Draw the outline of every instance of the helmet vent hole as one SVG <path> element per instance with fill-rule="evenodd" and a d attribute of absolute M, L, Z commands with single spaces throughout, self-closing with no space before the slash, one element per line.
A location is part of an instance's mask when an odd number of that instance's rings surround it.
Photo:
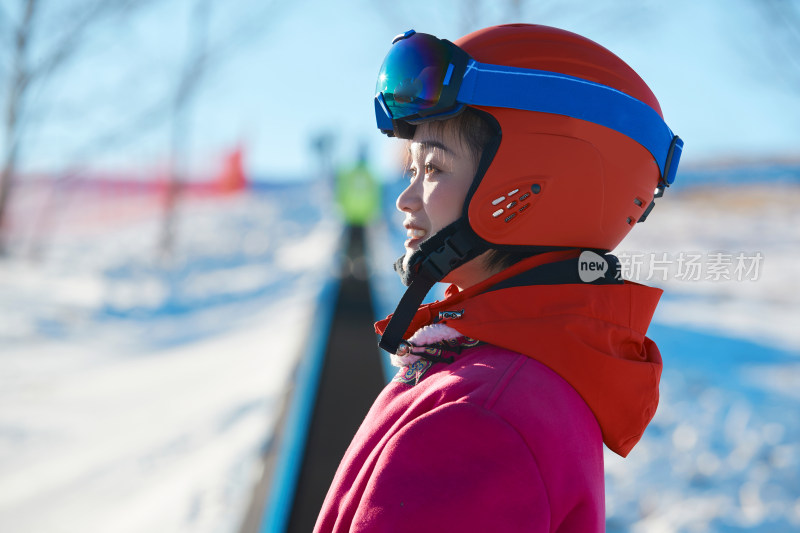
<path fill-rule="evenodd" d="M 539 194 L 541 191 L 541 186 L 538 184 L 533 184 L 531 187 L 532 192 L 535 194 Z"/>
<path fill-rule="evenodd" d="M 637 197 L 634 200 L 635 205 L 640 206 L 640 207 L 643 206 L 644 201 Z"/>
<path fill-rule="evenodd" d="M 627 224 L 631 225 L 632 227 L 634 224 L 634 219 L 631 217 L 627 217 Z"/>

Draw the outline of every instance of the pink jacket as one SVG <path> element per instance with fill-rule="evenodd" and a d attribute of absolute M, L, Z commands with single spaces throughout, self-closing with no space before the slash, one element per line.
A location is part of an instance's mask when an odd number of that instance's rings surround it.
<path fill-rule="evenodd" d="M 416 385 L 393 382 L 379 396 L 343 458 L 314 531 L 323 532 L 572 532 L 589 533 L 604 530 L 603 460 L 601 431 L 589 408 L 573 388 L 551 370 L 529 357 L 488 345 L 467 349 L 450 365 L 434 364 Z"/>
<path fill-rule="evenodd" d="M 463 349 L 450 364 L 406 355 L 405 366 L 376 400 L 342 460 L 315 527 L 316 532 L 512 532 L 591 533 L 605 531 L 603 459 L 603 442 L 623 457 L 635 445 L 656 410 L 661 362 L 657 347 L 644 335 L 661 291 L 633 284 L 597 286 L 589 285 L 529 286 L 486 291 L 496 280 L 489 280 L 487 285 L 459 293 L 450 289 L 445 300 L 422 308 L 413 324 L 415 345 L 428 344 L 426 356 L 448 356 L 454 344 Z M 428 326 L 438 316 L 450 317 Z M 458 311 L 440 316 L 438 311 Z"/>

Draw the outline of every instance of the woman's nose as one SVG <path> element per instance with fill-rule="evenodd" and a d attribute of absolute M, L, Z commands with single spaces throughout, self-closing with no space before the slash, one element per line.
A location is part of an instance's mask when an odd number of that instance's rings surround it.
<path fill-rule="evenodd" d="M 396 202 L 397 209 L 402 212 L 413 212 L 419 210 L 422 205 L 422 199 L 421 180 L 412 178 L 405 190 L 398 195 Z"/>

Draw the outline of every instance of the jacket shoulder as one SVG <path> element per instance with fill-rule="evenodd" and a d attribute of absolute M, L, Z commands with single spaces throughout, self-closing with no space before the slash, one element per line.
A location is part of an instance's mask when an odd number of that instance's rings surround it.
<path fill-rule="evenodd" d="M 353 522 L 353 531 L 381 531 L 412 530 L 420 532 L 450 531 L 550 532 L 550 499 L 536 462 L 524 440 L 516 430 L 500 417 L 489 410 L 470 402 L 461 401 L 445 403 L 415 419 L 391 437 L 377 460 Z"/>
<path fill-rule="evenodd" d="M 504 420 L 517 431 L 535 459 L 551 500 L 552 519 L 556 524 L 576 519 L 588 527 L 584 531 L 596 531 L 587 525 L 599 517 L 604 517 L 603 437 L 598 423 L 588 405 L 568 382 L 541 362 L 524 355 L 490 345 L 486 348 L 485 358 L 508 362 L 504 370 L 496 369 L 493 389 L 482 399 L 481 406 Z"/>

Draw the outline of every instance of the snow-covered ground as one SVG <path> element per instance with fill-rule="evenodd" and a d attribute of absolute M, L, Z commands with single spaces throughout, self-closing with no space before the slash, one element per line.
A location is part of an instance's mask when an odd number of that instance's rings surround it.
<path fill-rule="evenodd" d="M 796 300 L 800 285 L 800 185 L 775 183 L 771 184 L 703 187 L 690 188 L 688 192 L 668 190 L 645 223 L 636 226 L 615 252 L 628 263 L 628 274 L 638 273 L 637 281 L 663 287 L 667 293 L 656 318 L 661 322 L 716 332 L 773 346 L 800 351 L 800 307 Z M 698 256 L 700 265 L 693 269 L 687 265 Z M 639 259 L 642 264 L 637 268 L 633 266 Z"/>
<path fill-rule="evenodd" d="M 0 264 L 0 530 L 10 532 L 125 532 L 236 531 L 243 517 L 259 472 L 261 450 L 267 445 L 312 321 L 318 295 L 330 273 L 340 232 L 339 223 L 295 187 L 214 199 L 193 199 L 182 206 L 175 258 L 166 264 L 153 253 L 158 235 L 158 209 L 146 209 L 121 221 L 89 204 L 73 213 L 61 213 L 61 222 L 39 262 L 13 258 Z M 87 199 L 86 193 L 74 194 L 73 205 Z"/>
<path fill-rule="evenodd" d="M 0 263 L 0 530 L 13 532 L 186 531 L 236 532 L 259 473 L 259 453 L 267 445 L 325 281 L 333 273 L 340 228 L 323 195 L 309 196 L 307 187 L 299 184 L 226 197 L 196 198 L 182 205 L 176 253 L 168 263 L 155 254 L 159 223 L 157 204 L 137 196 L 123 206 L 95 201 L 83 191 L 64 203 L 39 234 L 19 231 L 15 257 Z M 626 460 L 607 454 L 608 531 L 664 532 L 727 531 L 783 532 L 800 530 L 800 342 L 795 261 L 800 260 L 799 192 L 797 186 L 764 184 L 716 190 L 698 188 L 668 191 L 646 223 L 638 226 L 617 250 L 621 257 L 643 257 L 638 280 L 667 290 L 649 333 L 661 347 L 665 365 L 660 409 L 643 439 Z M 377 315 L 389 313 L 403 288 L 389 266 L 400 250 L 402 234 L 390 218 L 370 231 L 370 269 Z M 724 268 L 709 266 L 712 253 L 761 255 L 757 276 L 736 280 L 735 259 Z M 699 252 L 703 264 L 699 280 L 678 271 L 678 258 Z"/>
<path fill-rule="evenodd" d="M 800 308 L 795 300 L 800 292 L 800 210 L 800 188 L 796 182 L 679 188 L 667 192 L 646 222 L 637 226 L 615 252 L 628 259 L 627 273 L 641 282 L 662 287 L 666 291 L 648 335 L 660 345 L 664 361 L 661 406 L 641 442 L 625 461 L 607 452 L 608 531 L 662 532 L 721 531 L 787 532 L 800 530 L 800 394 Z M 688 268 L 689 256 L 699 257 L 698 267 Z M 631 268 L 635 256 L 642 259 L 641 269 Z"/>

